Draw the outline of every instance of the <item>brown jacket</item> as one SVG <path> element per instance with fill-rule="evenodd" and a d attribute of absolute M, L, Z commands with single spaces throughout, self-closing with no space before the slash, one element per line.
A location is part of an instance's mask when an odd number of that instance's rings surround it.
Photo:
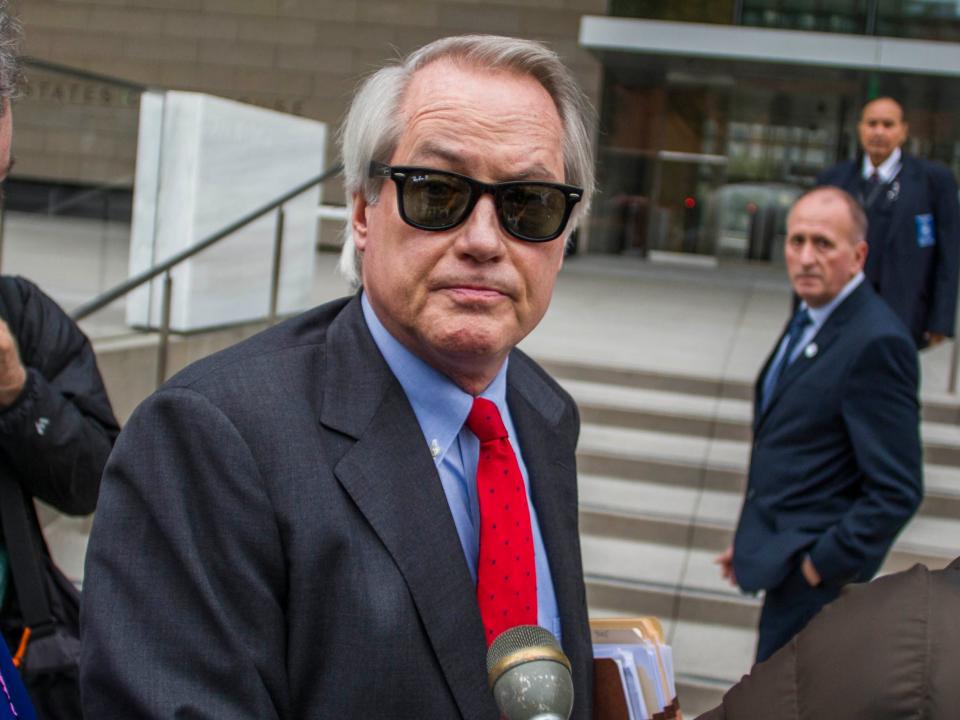
<path fill-rule="evenodd" d="M 721 705 L 696 720 L 810 720 L 828 718 L 847 720 L 954 720 L 960 716 L 960 557 L 943 570 L 932 572 L 922 565 L 868 583 L 847 586 L 837 600 L 824 608 L 804 630 L 767 661 L 758 665 L 725 695 Z"/>

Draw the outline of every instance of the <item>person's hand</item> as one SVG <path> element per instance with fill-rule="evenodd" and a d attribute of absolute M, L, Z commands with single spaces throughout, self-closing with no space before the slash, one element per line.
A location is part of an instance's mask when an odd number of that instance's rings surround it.
<path fill-rule="evenodd" d="M 933 347 L 941 343 L 945 340 L 946 336 L 942 333 L 934 332 L 925 332 L 924 337 L 927 342 L 927 347 Z"/>
<path fill-rule="evenodd" d="M 6 322 L 0 319 L 0 408 L 7 407 L 14 403 L 21 393 L 26 382 L 26 371 L 21 361 L 15 340 Z"/>
<path fill-rule="evenodd" d="M 728 580 L 732 586 L 737 586 L 737 583 L 733 567 L 733 546 L 731 545 L 722 553 L 714 558 L 714 562 L 719 565 L 722 578 Z"/>
<path fill-rule="evenodd" d="M 814 587 L 821 585 L 822 580 L 818 572 L 814 566 L 809 556 L 805 556 L 801 567 L 802 573 L 808 584 Z"/>

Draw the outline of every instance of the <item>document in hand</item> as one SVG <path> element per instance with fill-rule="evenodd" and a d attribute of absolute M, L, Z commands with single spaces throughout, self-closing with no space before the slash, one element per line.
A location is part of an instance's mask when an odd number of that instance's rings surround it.
<path fill-rule="evenodd" d="M 677 697 L 672 655 L 672 649 L 665 642 L 661 624 L 655 617 L 591 619 L 592 638 L 594 649 L 595 686 L 594 717 L 599 720 L 682 720 Z"/>

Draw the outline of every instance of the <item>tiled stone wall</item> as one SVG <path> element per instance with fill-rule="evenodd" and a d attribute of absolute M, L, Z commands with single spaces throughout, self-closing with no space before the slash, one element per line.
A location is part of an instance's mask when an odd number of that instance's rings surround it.
<path fill-rule="evenodd" d="M 576 43 L 581 15 L 605 13 L 604 0 L 20 0 L 20 13 L 26 29 L 25 54 L 46 60 L 147 85 L 212 93 L 325 121 L 336 129 L 357 81 L 388 58 L 445 35 L 473 32 L 499 33 L 544 40 L 557 50 L 573 70 L 595 103 L 600 89 L 600 64 Z M 17 175 L 88 182 L 121 182 L 131 175 L 137 111 L 120 92 L 108 100 L 100 83 L 35 72 L 30 92 L 16 111 Z"/>

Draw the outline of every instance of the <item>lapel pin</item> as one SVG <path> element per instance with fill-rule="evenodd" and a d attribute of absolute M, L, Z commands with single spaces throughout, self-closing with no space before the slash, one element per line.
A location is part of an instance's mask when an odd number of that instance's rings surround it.
<path fill-rule="evenodd" d="M 818 347 L 816 343 L 812 342 L 806 346 L 804 350 L 804 354 L 806 358 L 811 359 L 817 355 L 818 351 Z"/>
<path fill-rule="evenodd" d="M 891 184 L 890 188 L 887 192 L 887 198 L 888 202 L 892 202 L 896 201 L 899 195 L 900 189 L 900 185 L 898 180 L 894 180 Z"/>

